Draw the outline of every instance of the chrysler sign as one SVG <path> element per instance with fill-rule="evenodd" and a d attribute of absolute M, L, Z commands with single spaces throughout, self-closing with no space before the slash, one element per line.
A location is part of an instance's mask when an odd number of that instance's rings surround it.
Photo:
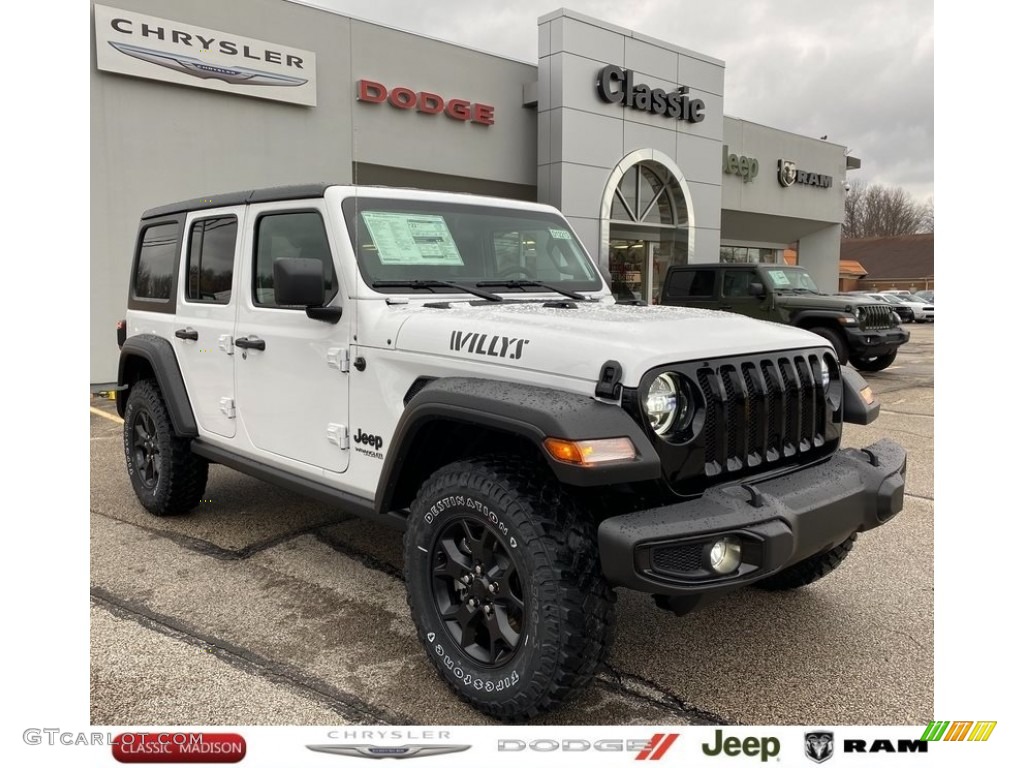
<path fill-rule="evenodd" d="M 97 67 L 101 70 L 139 77 L 311 106 L 316 104 L 315 55 L 311 52 L 184 23 L 104 6 L 95 5 Z"/>

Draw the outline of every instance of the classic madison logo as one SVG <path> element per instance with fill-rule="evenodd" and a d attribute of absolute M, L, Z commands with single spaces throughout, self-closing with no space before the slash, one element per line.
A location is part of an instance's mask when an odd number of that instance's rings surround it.
<path fill-rule="evenodd" d="M 405 759 L 461 752 L 470 749 L 472 745 L 411 745 L 399 746 L 355 745 L 307 745 L 308 750 L 330 754 L 375 759 Z"/>
<path fill-rule="evenodd" d="M 813 761 L 820 764 L 831 758 L 834 752 L 834 732 L 826 731 L 805 732 L 805 755 Z"/>
<path fill-rule="evenodd" d="M 145 48 L 129 44 L 109 41 L 110 46 L 129 56 L 203 79 L 217 79 L 230 84 L 281 86 L 299 86 L 307 83 L 307 79 L 242 67 L 215 65 L 197 58 Z"/>

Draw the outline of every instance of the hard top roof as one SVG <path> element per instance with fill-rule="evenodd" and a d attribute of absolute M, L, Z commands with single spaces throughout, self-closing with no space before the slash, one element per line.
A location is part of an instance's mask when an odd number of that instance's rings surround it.
<path fill-rule="evenodd" d="M 271 187 L 211 195 L 159 206 L 147 210 L 141 215 L 144 220 L 183 212 L 243 204 L 322 197 L 326 189 L 337 184 L 324 182 Z"/>

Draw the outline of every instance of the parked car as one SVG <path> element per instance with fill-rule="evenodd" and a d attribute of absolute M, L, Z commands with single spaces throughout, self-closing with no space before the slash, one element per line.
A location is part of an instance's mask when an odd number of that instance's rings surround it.
<path fill-rule="evenodd" d="M 915 321 L 915 315 L 913 307 L 907 304 L 894 294 L 877 294 L 865 293 L 861 296 L 874 299 L 888 303 L 893 311 L 899 316 L 901 323 L 911 323 Z"/>
<path fill-rule="evenodd" d="M 912 296 L 910 297 L 898 296 L 896 297 L 906 305 L 912 308 L 915 322 L 934 322 L 934 305 L 923 301 Z"/>
<path fill-rule="evenodd" d="M 925 291 L 920 291 L 914 294 L 914 297 L 923 301 L 930 304 L 934 304 L 934 291 L 930 290 L 923 290 Z"/>
<path fill-rule="evenodd" d="M 900 327 L 899 318 L 885 301 L 858 296 L 839 297 L 822 293 L 806 269 L 786 265 L 709 263 L 668 267 L 660 304 L 727 311 L 810 330 L 830 341 L 841 364 L 849 363 L 859 370 L 876 372 L 885 369 L 895 360 L 898 348 L 909 340 L 909 332 Z"/>

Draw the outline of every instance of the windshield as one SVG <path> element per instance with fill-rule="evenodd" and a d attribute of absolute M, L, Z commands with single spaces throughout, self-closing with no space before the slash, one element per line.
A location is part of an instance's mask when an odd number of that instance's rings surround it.
<path fill-rule="evenodd" d="M 444 282 L 468 286 L 505 284 L 517 291 L 597 291 L 602 285 L 596 268 L 563 219 L 552 213 L 470 204 L 360 197 L 347 199 L 341 204 L 362 277 L 375 291 L 403 293 L 423 289 L 438 293 L 459 293 L 458 286 L 444 286 Z"/>
<path fill-rule="evenodd" d="M 794 268 L 772 267 L 764 270 L 768 277 L 774 290 L 778 292 L 788 291 L 821 293 L 820 292 L 810 275 L 803 268 Z"/>

